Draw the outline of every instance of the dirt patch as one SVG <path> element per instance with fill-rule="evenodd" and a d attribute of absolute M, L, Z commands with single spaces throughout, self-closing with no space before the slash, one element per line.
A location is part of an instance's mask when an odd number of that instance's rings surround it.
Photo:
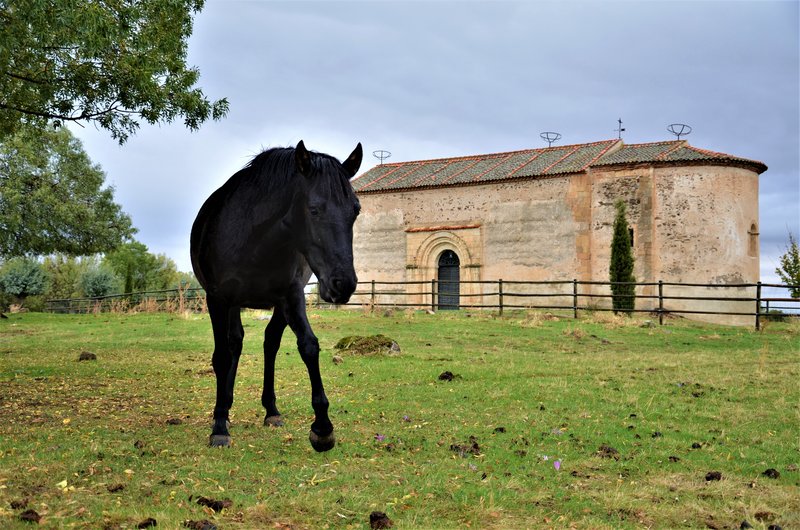
<path fill-rule="evenodd" d="M 41 516 L 35 511 L 31 509 L 25 511 L 20 514 L 19 519 L 26 522 L 30 522 L 38 524 L 41 520 Z"/>
<path fill-rule="evenodd" d="M 776 479 L 780 478 L 780 472 L 773 468 L 770 468 L 766 470 L 761 474 L 764 476 L 771 479 Z"/>
<path fill-rule="evenodd" d="M 88 361 L 96 361 L 97 359 L 97 355 L 91 352 L 87 351 L 83 351 L 79 356 L 78 360 L 79 362 Z"/>
<path fill-rule="evenodd" d="M 451 444 L 450 448 L 452 452 L 458 453 L 462 457 L 466 457 L 471 454 L 471 455 L 478 456 L 481 454 L 479 445 L 475 436 L 470 436 L 467 443 L 459 444 Z"/>
<path fill-rule="evenodd" d="M 370 515 L 370 528 L 374 530 L 380 529 L 384 529 L 393 527 L 393 523 L 389 517 L 383 512 L 373 511 Z"/>
<path fill-rule="evenodd" d="M 610 458 L 616 460 L 620 460 L 620 455 L 618 450 L 606 444 L 602 444 L 599 448 L 596 454 L 602 458 Z"/>
<path fill-rule="evenodd" d="M 460 375 L 454 373 L 450 371 L 444 371 L 438 376 L 438 380 L 443 381 L 448 381 L 448 382 L 452 381 L 457 378 L 460 378 Z"/>
<path fill-rule="evenodd" d="M 723 478 L 721 472 L 717 471 L 710 471 L 712 472 L 708 472 L 705 476 L 705 480 L 708 481 L 719 481 Z"/>
<path fill-rule="evenodd" d="M 144 520 L 137 524 L 136 528 L 141 529 L 153 527 L 157 526 L 157 520 L 153 518 L 148 518 Z"/>
<path fill-rule="evenodd" d="M 342 354 L 358 355 L 365 356 L 395 356 L 400 354 L 401 350 L 397 342 L 390 338 L 381 334 L 370 336 L 350 336 L 340 339 L 334 347 L 337 350 Z"/>
<path fill-rule="evenodd" d="M 226 508 L 230 508 L 233 504 L 230 499 L 225 499 L 219 500 L 203 497 L 199 497 L 196 502 L 198 504 L 209 508 L 215 512 L 219 512 Z"/>

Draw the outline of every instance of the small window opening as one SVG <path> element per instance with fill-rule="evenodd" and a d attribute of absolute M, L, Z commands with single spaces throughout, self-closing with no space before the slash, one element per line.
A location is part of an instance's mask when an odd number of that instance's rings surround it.
<path fill-rule="evenodd" d="M 751 257 L 756 257 L 758 254 L 758 238 L 759 234 L 757 224 L 753 223 L 750 228 L 748 232 L 749 239 L 748 250 L 748 255 Z"/>
<path fill-rule="evenodd" d="M 632 249 L 634 246 L 634 230 L 633 228 L 629 228 L 629 234 L 630 242 Z"/>

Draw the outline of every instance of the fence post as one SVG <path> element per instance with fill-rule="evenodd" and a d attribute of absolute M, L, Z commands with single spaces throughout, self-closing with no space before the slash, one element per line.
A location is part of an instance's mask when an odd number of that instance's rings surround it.
<path fill-rule="evenodd" d="M 573 315 L 574 319 L 578 319 L 578 280 L 573 278 Z"/>
<path fill-rule="evenodd" d="M 663 281 L 659 279 L 658 286 L 658 303 L 659 325 L 663 325 Z"/>
<path fill-rule="evenodd" d="M 502 316 L 503 314 L 504 299 L 503 290 L 503 280 L 499 278 L 498 282 L 498 286 L 499 306 L 499 315 Z"/>
<path fill-rule="evenodd" d="M 756 286 L 756 305 L 755 324 L 755 328 L 757 331 L 760 330 L 761 301 L 762 283 L 759 281 Z"/>
<path fill-rule="evenodd" d="M 374 310 L 376 302 L 375 279 L 371 280 L 371 306 Z"/>
<path fill-rule="evenodd" d="M 431 283 L 431 311 L 435 313 L 435 298 L 436 284 L 436 280 L 432 278 Z"/>

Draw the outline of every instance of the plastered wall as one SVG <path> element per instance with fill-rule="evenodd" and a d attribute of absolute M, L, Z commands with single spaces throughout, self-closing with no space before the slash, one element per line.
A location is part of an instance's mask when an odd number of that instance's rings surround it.
<path fill-rule="evenodd" d="M 461 261 L 461 280 L 607 280 L 615 200 L 622 199 L 628 205 L 629 222 L 634 231 L 635 272 L 637 281 L 728 284 L 758 282 L 758 174 L 746 169 L 725 166 L 643 167 L 596 171 L 551 178 L 482 185 L 360 195 L 362 212 L 355 225 L 354 250 L 356 269 L 360 279 L 382 281 L 426 281 L 435 278 L 438 258 L 445 249 L 455 250 Z M 492 290 L 484 287 L 464 285 L 467 294 L 475 295 Z M 704 304 L 671 301 L 674 308 L 696 308 Z M 639 295 L 657 295 L 657 287 L 641 288 Z M 582 289 L 582 293 L 606 293 L 606 288 Z M 732 323 L 749 323 L 753 319 L 722 319 Z M 497 303 L 488 296 L 483 300 L 471 298 L 476 303 Z M 428 303 L 421 295 L 414 301 Z"/>

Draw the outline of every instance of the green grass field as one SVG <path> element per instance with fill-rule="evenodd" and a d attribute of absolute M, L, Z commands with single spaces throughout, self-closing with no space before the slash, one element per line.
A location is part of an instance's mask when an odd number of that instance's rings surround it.
<path fill-rule="evenodd" d="M 187 521 L 211 521 L 220 528 L 368 528 L 371 511 L 385 512 L 397 528 L 737 528 L 746 520 L 755 528 L 800 528 L 800 326 L 770 322 L 763 331 L 698 324 L 672 318 L 662 327 L 642 327 L 643 321 L 601 315 L 574 320 L 530 314 L 446 313 L 319 311 L 309 315 L 322 347 L 321 366 L 339 444 L 329 453 L 315 454 L 307 440 L 312 414 L 308 379 L 290 333 L 285 334 L 277 363 L 277 400 L 287 425 L 281 428 L 264 427 L 260 402 L 264 313 L 243 314 L 246 337 L 232 414 L 233 448 L 207 448 L 215 381 L 210 368 L 211 332 L 207 315 L 138 314 L 65 315 L 15 314 L 0 322 L 0 528 L 30 528 L 20 517 L 27 510 L 35 511 L 46 528 L 133 528 L 152 517 L 160 528 L 182 528 Z M 333 345 L 343 336 L 381 333 L 395 339 L 403 350 L 399 356 L 344 356 L 341 364 L 332 363 Z M 196 503 L 198 497 L 232 502 L 220 511 Z M 96 353 L 96 361 L 77 362 L 82 350 Z M 452 381 L 438 380 L 445 370 L 456 375 Z M 710 472 L 720 472 L 722 480 L 705 480 Z M 763 475 L 768 468 L 778 471 L 777 479 Z"/>

